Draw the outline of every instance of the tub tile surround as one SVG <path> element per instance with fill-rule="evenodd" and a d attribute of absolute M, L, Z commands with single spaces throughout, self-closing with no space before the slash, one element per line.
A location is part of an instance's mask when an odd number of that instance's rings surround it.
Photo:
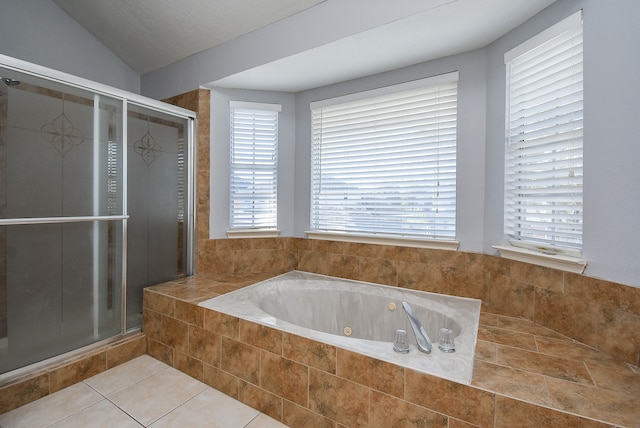
<path fill-rule="evenodd" d="M 472 385 L 463 385 L 226 315 L 197 306 L 200 301 L 289 270 L 288 264 L 267 264 L 285 252 L 298 261 L 298 269 L 307 271 L 311 263 L 318 273 L 376 282 L 376 276 L 388 277 L 391 268 L 397 280 L 407 275 L 398 271 L 400 262 L 444 282 L 447 292 L 490 301 L 490 275 L 516 274 L 504 284 L 531 282 L 531 297 L 538 288 L 562 294 L 580 278 L 524 266 L 511 267 L 510 263 L 479 255 L 376 246 L 290 239 L 211 241 L 208 245 L 209 258 L 222 250 L 231 261 L 225 264 L 213 259 L 206 265 L 223 271 L 202 273 L 195 277 L 145 289 L 144 332 L 147 336 L 149 354 L 289 426 L 348 427 L 407 426 L 532 426 L 640 427 L 640 371 L 637 366 L 581 343 L 523 317 L 519 308 L 509 312 L 508 299 L 501 300 L 499 307 L 483 304 Z M 603 297 L 592 291 L 601 307 L 619 305 L 621 311 L 634 311 L 637 295 L 625 293 L 626 288 L 612 284 L 612 290 L 605 289 L 606 282 L 586 278 L 585 286 L 600 287 Z M 427 289 L 428 279 L 421 282 L 414 281 L 411 288 Z M 481 284 L 455 284 L 464 280 L 482 279 Z M 252 273 L 249 261 L 256 261 L 260 273 Z M 461 271 L 467 267 L 484 270 L 481 274 Z M 377 270 L 371 270 L 379 257 L 383 258 Z M 319 263 L 325 256 L 329 267 Z"/>
<path fill-rule="evenodd" d="M 198 270 L 199 274 L 241 274 L 264 273 L 279 274 L 292 270 L 297 270 L 419 290 L 481 299 L 486 304 L 516 318 L 522 318 L 603 351 L 635 366 L 640 365 L 640 289 L 599 279 L 482 254 L 390 246 L 292 238 L 267 238 L 263 239 L 223 239 L 202 241 L 198 251 L 202 264 Z"/>

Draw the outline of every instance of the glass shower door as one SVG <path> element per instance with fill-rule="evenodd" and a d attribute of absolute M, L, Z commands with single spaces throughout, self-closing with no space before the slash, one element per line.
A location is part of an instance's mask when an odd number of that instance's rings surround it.
<path fill-rule="evenodd" d="M 76 351 L 87 346 L 114 341 L 141 326 L 143 287 L 192 274 L 193 263 L 193 148 L 194 112 L 0 55 L 0 162 L 0 381 L 32 369 L 25 366 Z"/>
<path fill-rule="evenodd" d="M 121 334 L 122 328 L 121 302 L 123 227 L 126 218 L 123 208 L 123 101 L 31 76 L 0 69 L 0 75 L 12 77 L 0 90 L 0 298 L 0 374 Z"/>
<path fill-rule="evenodd" d="M 129 104 L 127 116 L 127 163 L 128 167 L 127 192 L 127 211 L 129 215 L 127 230 L 127 329 L 141 324 L 142 310 L 142 291 L 144 287 L 185 276 L 188 272 L 186 216 L 188 199 L 187 166 L 187 144 L 188 119 L 180 118 L 141 106 Z"/>

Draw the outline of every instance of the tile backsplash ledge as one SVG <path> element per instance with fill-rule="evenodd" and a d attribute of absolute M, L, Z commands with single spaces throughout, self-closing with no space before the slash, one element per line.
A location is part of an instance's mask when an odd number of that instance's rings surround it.
<path fill-rule="evenodd" d="M 260 239 L 230 239 L 198 240 L 198 274 L 215 274 L 282 273 L 292 270 L 298 270 L 425 291 L 482 299 L 484 303 L 515 317 L 522 317 L 607 353 L 616 358 L 640 366 L 640 289 L 582 275 L 505 259 L 495 256 L 473 253 L 298 238 L 264 238 Z"/>

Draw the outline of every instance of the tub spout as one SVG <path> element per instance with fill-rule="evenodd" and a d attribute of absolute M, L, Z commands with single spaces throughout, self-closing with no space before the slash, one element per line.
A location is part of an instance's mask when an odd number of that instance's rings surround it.
<path fill-rule="evenodd" d="M 419 350 L 425 353 L 430 353 L 432 348 L 432 343 L 427 333 L 419 320 L 415 315 L 410 305 L 406 302 L 402 302 L 402 306 L 406 313 L 416 338 L 417 343 Z"/>

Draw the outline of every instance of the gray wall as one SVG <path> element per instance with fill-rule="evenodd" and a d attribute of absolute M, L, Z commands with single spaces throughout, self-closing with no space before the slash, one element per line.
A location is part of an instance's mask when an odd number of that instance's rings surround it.
<path fill-rule="evenodd" d="M 51 0 L 2 0 L 0 12 L 0 54 L 5 55 L 78 76 L 135 93 L 140 93 L 140 76 L 131 69 Z"/>

